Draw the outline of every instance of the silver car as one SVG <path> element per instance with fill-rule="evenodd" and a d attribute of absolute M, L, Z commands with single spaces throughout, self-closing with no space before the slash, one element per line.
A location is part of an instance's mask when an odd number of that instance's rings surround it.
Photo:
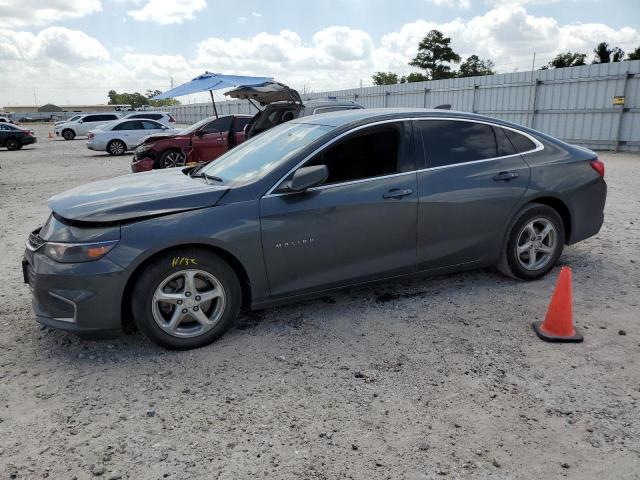
<path fill-rule="evenodd" d="M 121 155 L 129 150 L 133 150 L 147 135 L 162 133 L 167 133 L 175 130 L 154 120 L 146 119 L 133 120 L 129 119 L 122 119 L 103 125 L 99 128 L 92 130 L 88 133 L 87 148 L 98 151 L 105 151 L 112 155 Z"/>

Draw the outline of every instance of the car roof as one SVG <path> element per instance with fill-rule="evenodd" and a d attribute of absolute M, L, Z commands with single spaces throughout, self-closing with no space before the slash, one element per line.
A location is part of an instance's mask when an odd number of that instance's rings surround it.
<path fill-rule="evenodd" d="M 539 132 L 534 132 L 528 128 L 513 123 L 490 117 L 472 113 L 452 110 L 412 108 L 374 108 L 370 109 L 355 109 L 316 114 L 317 115 L 301 117 L 290 122 L 330 126 L 335 127 L 345 126 L 349 124 L 365 124 L 383 120 L 389 120 L 407 118 L 417 118 L 421 117 L 434 118 L 440 117 L 445 118 L 457 118 L 488 122 L 507 126 L 511 126 L 527 132 L 539 134 Z"/>
<path fill-rule="evenodd" d="M 355 106 L 361 108 L 363 107 L 356 102 L 351 100 L 346 100 L 324 99 L 314 99 L 303 101 L 303 105 L 316 108 L 326 106 Z"/>

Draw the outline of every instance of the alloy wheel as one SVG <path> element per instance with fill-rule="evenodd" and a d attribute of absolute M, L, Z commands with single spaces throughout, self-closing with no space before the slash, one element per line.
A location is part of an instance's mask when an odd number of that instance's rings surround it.
<path fill-rule="evenodd" d="M 109 150 L 112 155 L 121 155 L 125 152 L 126 148 L 124 144 L 122 142 L 118 141 L 114 141 L 109 145 Z"/>
<path fill-rule="evenodd" d="M 152 301 L 152 311 L 153 317 L 158 326 L 166 333 L 172 336 L 182 338 L 191 338 L 199 336 L 213 328 L 220 320 L 224 312 L 227 301 L 223 285 L 214 275 L 206 271 L 197 269 L 189 269 L 173 273 L 163 280 L 156 289 Z"/>
<path fill-rule="evenodd" d="M 519 263 L 524 269 L 531 271 L 539 270 L 545 267 L 554 255 L 558 245 L 558 235 L 554 224 L 547 218 L 540 217 L 534 219 L 526 224 L 521 230 L 518 236 L 516 244 L 516 256 Z"/>
<path fill-rule="evenodd" d="M 171 152 L 166 154 L 164 160 L 164 167 L 169 168 L 181 166 L 184 166 L 185 162 L 185 157 L 182 153 L 178 152 Z"/>

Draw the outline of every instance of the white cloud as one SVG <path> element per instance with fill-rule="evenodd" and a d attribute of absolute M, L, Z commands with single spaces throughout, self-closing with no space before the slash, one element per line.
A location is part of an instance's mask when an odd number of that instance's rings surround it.
<path fill-rule="evenodd" d="M 457 8 L 462 10 L 466 10 L 470 8 L 471 4 L 470 0 L 425 0 L 428 2 L 433 4 L 437 6 L 444 6 L 453 8 Z"/>
<path fill-rule="evenodd" d="M 252 11 L 251 14 L 252 16 L 257 18 L 262 17 L 262 14 L 258 12 Z"/>
<path fill-rule="evenodd" d="M 589 61 L 596 43 L 604 40 L 629 52 L 640 44 L 640 32 L 633 27 L 615 28 L 600 23 L 578 24 L 562 24 L 552 18 L 529 14 L 523 6 L 497 6 L 482 15 L 440 23 L 419 19 L 377 38 L 364 31 L 346 26 L 331 26 L 312 33 L 305 41 L 296 31 L 263 32 L 252 36 L 227 38 L 211 37 L 198 42 L 192 55 L 161 55 L 125 48 L 110 55 L 101 43 L 80 31 L 57 27 L 46 28 L 36 33 L 0 28 L 0 64 L 2 68 L 0 87 L 0 102 L 31 102 L 34 89 L 44 101 L 64 103 L 69 96 L 72 102 L 105 102 L 107 90 L 142 91 L 149 89 L 168 89 L 170 75 L 177 84 L 187 81 L 205 70 L 234 74 L 269 75 L 300 89 L 304 87 L 316 90 L 348 88 L 359 85 L 361 78 L 366 86 L 374 72 L 391 70 L 403 74 L 416 70 L 407 64 L 416 53 L 419 41 L 432 29 L 438 29 L 452 38 L 452 46 L 463 58 L 473 54 L 494 61 L 499 72 L 530 69 L 534 50 L 538 67 L 547 62 L 558 52 L 569 50 L 587 53 Z"/>
<path fill-rule="evenodd" d="M 237 17 L 236 20 L 237 23 L 243 25 L 247 23 L 247 18 L 243 16 L 239 16 L 241 17 Z"/>
<path fill-rule="evenodd" d="M 196 13 L 205 9 L 207 5 L 206 0 L 147 0 L 147 2 L 141 9 L 129 11 L 128 14 L 135 19 L 139 21 L 152 21 L 163 25 L 181 23 L 187 20 L 193 20 Z"/>
<path fill-rule="evenodd" d="M 48 27 L 35 35 L 29 32 L 18 32 L 6 29 L 0 29 L 0 38 L 4 39 L 0 46 L 0 59 L 40 62 L 50 60 L 72 64 L 109 60 L 109 53 L 100 42 L 81 31 L 68 29 L 63 27 Z M 5 69 L 5 74 L 9 72 Z"/>
<path fill-rule="evenodd" d="M 37 26 L 43 25 L 65 20 L 82 17 L 102 10 L 102 4 L 100 0 L 0 0 L 0 24 L 4 27 L 14 27 Z"/>

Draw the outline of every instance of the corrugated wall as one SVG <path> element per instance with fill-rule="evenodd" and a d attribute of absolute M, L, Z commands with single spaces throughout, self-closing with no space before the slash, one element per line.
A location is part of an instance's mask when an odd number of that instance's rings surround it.
<path fill-rule="evenodd" d="M 475 77 L 372 87 L 304 94 L 303 100 L 332 97 L 354 100 L 367 107 L 375 108 L 388 107 L 430 108 L 443 104 L 451 104 L 454 110 L 474 112 L 528 126 L 567 141 L 594 149 L 619 149 L 623 151 L 640 151 L 640 61 L 626 61 L 606 64 Z M 192 123 L 214 114 L 212 104 L 195 104 L 169 108 L 180 123 Z M 217 103 L 219 114 L 242 113 L 255 113 L 256 109 L 244 100 Z M 625 105 L 613 105 L 614 96 L 625 96 Z"/>

